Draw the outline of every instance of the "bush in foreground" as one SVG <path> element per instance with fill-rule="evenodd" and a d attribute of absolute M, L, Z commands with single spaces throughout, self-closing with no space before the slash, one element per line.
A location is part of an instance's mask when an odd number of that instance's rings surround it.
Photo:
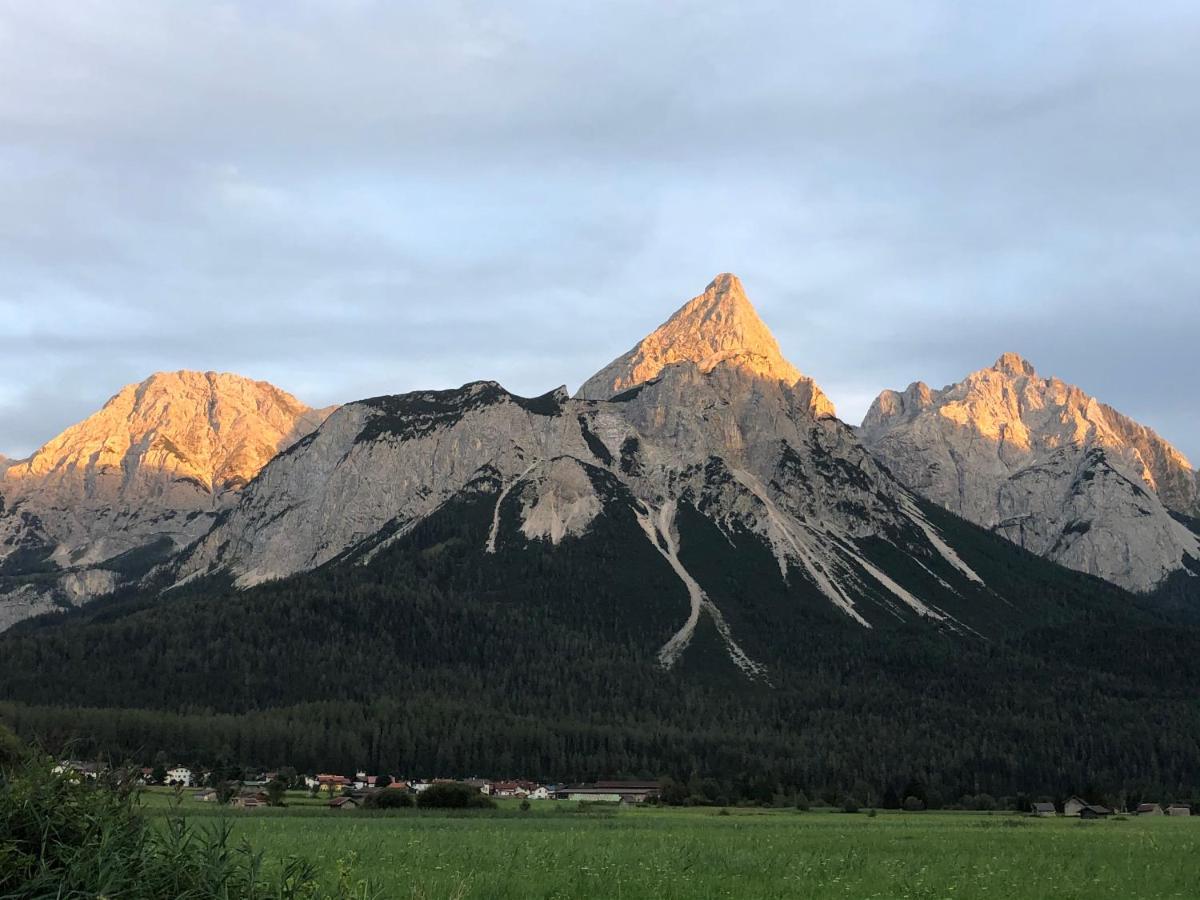
<path fill-rule="evenodd" d="M 264 871 L 264 858 L 244 843 L 233 847 L 228 821 L 197 830 L 180 816 L 171 816 L 165 822 L 151 823 L 143 815 L 129 782 L 84 778 L 73 772 L 53 773 L 51 760 L 35 756 L 6 770 L 0 788 L 0 896 L 8 900 L 77 897 L 127 897 L 142 900 L 230 900 L 234 898 L 288 900 L 316 900 L 327 897 L 373 897 L 369 884 L 358 885 L 352 894 L 341 887 L 331 895 L 318 885 L 316 867 L 306 861 L 290 857 L 269 874 Z"/>

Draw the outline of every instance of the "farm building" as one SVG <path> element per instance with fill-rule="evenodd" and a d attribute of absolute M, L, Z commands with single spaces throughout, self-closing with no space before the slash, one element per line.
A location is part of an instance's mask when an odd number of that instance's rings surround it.
<path fill-rule="evenodd" d="M 561 799 L 598 802 L 642 803 L 653 797 L 657 797 L 660 792 L 660 786 L 654 782 L 612 781 L 603 781 L 593 784 L 568 787 L 557 792 L 556 796 Z"/>
<path fill-rule="evenodd" d="M 1107 817 L 1113 814 L 1113 810 L 1105 806 L 1097 804 L 1091 804 L 1077 796 L 1073 796 L 1064 803 L 1063 810 L 1063 816 L 1087 818 L 1091 819 Z"/>
<path fill-rule="evenodd" d="M 1041 817 L 1051 817 L 1057 815 L 1056 806 L 1050 802 L 1036 802 L 1032 804 L 1031 811 L 1033 815 Z"/>
<path fill-rule="evenodd" d="M 269 797 L 263 792 L 243 792 L 231 799 L 230 806 L 242 809 L 255 809 L 269 806 Z"/>
<path fill-rule="evenodd" d="M 1171 816 L 1191 816 L 1191 810 L 1190 806 L 1183 804 L 1171 804 L 1167 810 L 1167 814 Z"/>
<path fill-rule="evenodd" d="M 1141 803 L 1136 808 L 1136 814 L 1140 816 L 1151 815 L 1151 816 L 1164 814 L 1161 806 L 1156 803 Z"/>
<path fill-rule="evenodd" d="M 359 808 L 359 803 L 354 797 L 340 797 L 334 799 L 329 802 L 329 807 L 333 809 L 348 810 L 353 810 Z"/>

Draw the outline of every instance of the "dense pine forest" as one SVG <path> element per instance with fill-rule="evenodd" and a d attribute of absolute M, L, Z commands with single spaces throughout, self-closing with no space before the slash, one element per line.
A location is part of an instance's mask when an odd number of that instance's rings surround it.
<path fill-rule="evenodd" d="M 241 764 L 346 771 L 362 768 L 418 776 L 521 776 L 549 780 L 665 776 L 710 783 L 721 796 L 764 799 L 802 789 L 812 796 L 869 791 L 876 797 L 917 783 L 932 797 L 1100 794 L 1200 797 L 1200 712 L 1193 693 L 1200 680 L 1200 632 L 1109 584 L 1061 569 L 932 507 L 926 510 L 993 590 L 963 598 L 960 618 L 974 625 L 958 632 L 900 618 L 869 630 L 852 622 L 797 576 L 784 581 L 765 546 L 719 533 L 696 513 L 681 518 L 684 561 L 720 603 L 744 648 L 767 667 L 768 680 L 752 683 L 734 669 L 716 635 L 701 628 L 681 665 L 665 673 L 656 663 L 657 651 L 685 617 L 689 602 L 682 584 L 631 522 L 611 506 L 586 535 L 556 547 L 510 539 L 483 562 L 492 505 L 482 499 L 450 505 L 363 565 L 345 559 L 310 573 L 241 592 L 207 581 L 156 596 L 129 592 L 56 619 L 31 621 L 0 637 L 0 718 L 53 751 L 146 761 L 158 753 L 196 765 Z"/>

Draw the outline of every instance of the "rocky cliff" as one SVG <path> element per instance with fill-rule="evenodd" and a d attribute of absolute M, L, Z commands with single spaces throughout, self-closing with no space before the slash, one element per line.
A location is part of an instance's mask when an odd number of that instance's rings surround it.
<path fill-rule="evenodd" d="M 721 610 L 683 562 L 680 517 L 698 512 L 732 541 L 751 534 L 774 556 L 781 579 L 799 579 L 852 620 L 867 628 L 880 616 L 918 617 L 957 630 L 954 618 L 880 560 L 899 553 L 938 594 L 982 589 L 982 581 L 927 521 L 908 493 L 877 465 L 851 430 L 837 419 L 817 386 L 785 361 L 733 276 L 721 276 L 652 335 L 590 379 L 574 400 L 562 388 L 537 398 L 519 398 L 492 382 L 473 383 L 454 391 L 419 392 L 346 404 L 312 434 L 270 462 L 219 524 L 188 554 L 178 569 L 178 581 L 227 572 L 243 587 L 313 568 L 337 558 L 365 563 L 449 502 L 488 496 L 494 513 L 483 553 L 530 541 L 558 543 L 586 533 L 598 516 L 619 509 L 685 586 L 692 605 L 659 655 L 668 668 L 685 652 L 698 626 L 715 629 L 730 659 L 750 678 L 768 675 L 742 648 Z"/>
<path fill-rule="evenodd" d="M 1150 590 L 1200 557 L 1200 539 L 1171 512 L 1194 516 L 1197 505 L 1196 476 L 1183 455 L 1155 433 L 1059 378 L 1041 378 L 1029 362 L 1012 353 L 961 381 L 937 391 L 918 381 L 902 392 L 884 391 L 874 402 L 862 424 L 859 436 L 899 480 L 928 498 L 978 524 L 991 528 L 1031 551 L 1134 590 Z"/>
<path fill-rule="evenodd" d="M 691 362 L 705 375 L 721 364 L 765 381 L 778 381 L 793 389 L 814 415 L 835 415 L 834 406 L 810 377 L 803 375 L 782 356 L 778 343 L 752 306 L 739 279 L 731 273 L 716 276 L 702 294 L 689 301 L 657 329 L 585 382 L 576 394 L 581 399 L 608 399 L 656 377 L 668 366 L 681 362 Z"/>
<path fill-rule="evenodd" d="M 0 473 L 0 572 L 6 578 L 0 586 L 0 628 L 33 613 L 80 602 L 113 589 L 128 575 L 205 535 L 220 512 L 277 452 L 313 430 L 326 416 L 272 385 L 230 374 L 183 372 L 157 373 L 143 382 L 125 387 L 95 414 L 51 440 L 26 460 L 9 463 Z"/>

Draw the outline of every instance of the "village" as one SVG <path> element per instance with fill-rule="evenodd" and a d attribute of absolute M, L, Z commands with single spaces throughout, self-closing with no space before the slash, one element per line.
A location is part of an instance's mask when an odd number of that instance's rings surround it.
<path fill-rule="evenodd" d="M 611 780 L 580 784 L 547 783 L 525 780 L 454 779 L 450 778 L 410 779 L 357 771 L 353 776 L 327 773 L 299 774 L 293 770 L 263 771 L 232 780 L 215 771 L 180 765 L 161 765 L 133 770 L 127 774 L 138 786 L 171 788 L 193 802 L 224 804 L 243 811 L 285 805 L 288 792 L 302 791 L 334 810 L 381 809 L 421 805 L 422 796 L 432 799 L 426 792 L 452 787 L 462 795 L 469 793 L 490 800 L 519 800 L 526 809 L 530 801 L 557 801 L 620 805 L 675 803 L 669 792 L 671 781 Z M 1072 795 L 1061 802 L 1033 801 L 1027 809 L 1010 810 L 1038 818 L 1061 817 L 1090 820 L 1124 816 L 1192 816 L 1192 805 L 1185 802 L 1141 802 L 1122 808 L 1103 805 Z M 93 778 L 112 770 L 102 764 L 63 759 L 54 771 Z M 920 811 L 905 803 L 906 811 Z"/>
<path fill-rule="evenodd" d="M 656 802 L 662 792 L 658 781 L 601 781 L 585 784 L 540 783 L 524 780 L 453 779 L 449 778 L 415 779 L 369 774 L 361 770 L 350 776 L 335 774 L 298 774 L 291 770 L 266 771 L 231 781 L 212 770 L 196 769 L 183 765 L 161 766 L 143 767 L 129 774 L 136 784 L 147 787 L 158 786 L 174 788 L 195 802 L 224 803 L 234 808 L 247 809 L 283 805 L 287 792 L 304 790 L 312 798 L 326 799 L 329 808 L 345 810 L 361 808 L 413 805 L 409 803 L 372 802 L 385 795 L 405 796 L 411 801 L 440 786 L 466 787 L 486 798 L 526 801 L 558 800 L 625 805 Z M 64 759 L 54 768 L 57 773 L 72 772 L 82 777 L 95 778 L 109 770 L 103 764 Z"/>

